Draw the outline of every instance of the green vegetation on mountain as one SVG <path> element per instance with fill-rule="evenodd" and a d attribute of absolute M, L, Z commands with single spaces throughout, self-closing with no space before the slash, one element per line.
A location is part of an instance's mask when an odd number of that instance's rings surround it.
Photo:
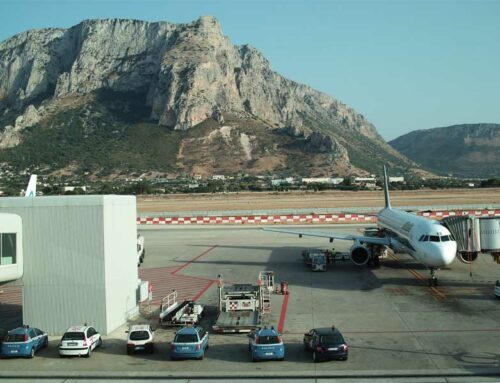
<path fill-rule="evenodd" d="M 500 173 L 500 124 L 464 124 L 446 127 L 415 131 L 397 138 L 389 143 L 392 147 L 419 164 L 430 170 L 443 175 L 453 175 L 463 177 L 498 177 Z"/>

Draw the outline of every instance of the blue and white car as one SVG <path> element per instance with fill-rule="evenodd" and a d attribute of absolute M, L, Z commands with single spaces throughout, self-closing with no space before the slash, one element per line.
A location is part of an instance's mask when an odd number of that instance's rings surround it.
<path fill-rule="evenodd" d="M 183 359 L 203 359 L 205 351 L 209 348 L 209 334 L 205 329 L 199 326 L 187 326 L 176 332 L 174 339 L 171 344 L 170 357 L 172 360 Z"/>
<path fill-rule="evenodd" d="M 284 360 L 285 356 L 285 349 L 281 334 L 278 333 L 273 327 L 269 328 L 263 327 L 265 328 L 260 328 L 248 335 L 249 339 L 249 349 L 251 353 L 252 361 L 267 360 Z"/>
<path fill-rule="evenodd" d="M 48 337 L 46 333 L 37 328 L 27 326 L 23 326 L 12 330 L 8 332 L 3 341 L 1 348 L 1 353 L 2 357 L 17 357 L 19 356 L 33 358 L 37 350 L 48 346 Z"/>
<path fill-rule="evenodd" d="M 62 338 L 59 345 L 59 353 L 60 357 L 71 356 L 79 356 L 90 357 L 93 350 L 102 345 L 102 339 L 100 334 L 93 327 L 85 325 L 83 326 L 73 326 L 67 329 Z"/>

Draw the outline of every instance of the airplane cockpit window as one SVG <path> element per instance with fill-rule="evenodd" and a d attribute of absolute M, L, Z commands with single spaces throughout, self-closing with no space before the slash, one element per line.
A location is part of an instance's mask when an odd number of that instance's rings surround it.
<path fill-rule="evenodd" d="M 425 236 L 426 235 L 422 235 L 419 239 L 419 241 L 423 241 L 423 240 Z"/>
<path fill-rule="evenodd" d="M 424 238 L 421 240 L 425 242 L 428 241 L 429 236 L 428 235 L 424 235 Z"/>
<path fill-rule="evenodd" d="M 441 242 L 446 242 L 451 240 L 449 235 L 445 235 L 441 236 Z"/>
<path fill-rule="evenodd" d="M 439 236 L 435 236 L 431 235 L 432 236 L 429 236 L 430 241 L 433 242 L 440 242 L 440 238 Z"/>

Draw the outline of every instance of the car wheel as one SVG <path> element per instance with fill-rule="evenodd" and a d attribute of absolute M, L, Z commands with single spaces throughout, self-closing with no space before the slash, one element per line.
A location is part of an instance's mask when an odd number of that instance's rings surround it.
<path fill-rule="evenodd" d="M 48 346 L 49 341 L 48 343 L 48 336 L 47 338 L 46 336 L 45 341 L 43 345 L 44 348 L 47 348 Z"/>
<path fill-rule="evenodd" d="M 35 348 L 33 347 L 30 351 L 29 358 L 34 358 L 35 354 Z"/>
<path fill-rule="evenodd" d="M 316 351 L 313 351 L 312 358 L 313 358 L 313 362 L 317 363 L 318 361 L 319 363 L 319 359 L 317 355 Z"/>
<path fill-rule="evenodd" d="M 86 353 L 85 357 L 88 358 L 91 356 L 91 346 L 89 346 L 87 354 Z"/>
<path fill-rule="evenodd" d="M 100 337 L 98 341 L 97 347 L 101 347 L 102 345 L 102 338 Z"/>

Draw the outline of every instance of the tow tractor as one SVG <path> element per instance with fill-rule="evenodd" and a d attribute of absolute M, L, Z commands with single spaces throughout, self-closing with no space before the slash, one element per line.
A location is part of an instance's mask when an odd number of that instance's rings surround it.
<path fill-rule="evenodd" d="M 301 253 L 305 264 L 311 268 L 311 271 L 326 271 L 327 258 L 324 251 L 318 250 L 305 250 Z"/>
<path fill-rule="evenodd" d="M 179 304 L 177 300 L 177 291 L 175 290 L 162 299 L 159 311 L 159 323 L 164 326 L 173 325 L 197 324 L 202 316 L 204 315 L 204 306 L 191 300 L 185 300 Z"/>

